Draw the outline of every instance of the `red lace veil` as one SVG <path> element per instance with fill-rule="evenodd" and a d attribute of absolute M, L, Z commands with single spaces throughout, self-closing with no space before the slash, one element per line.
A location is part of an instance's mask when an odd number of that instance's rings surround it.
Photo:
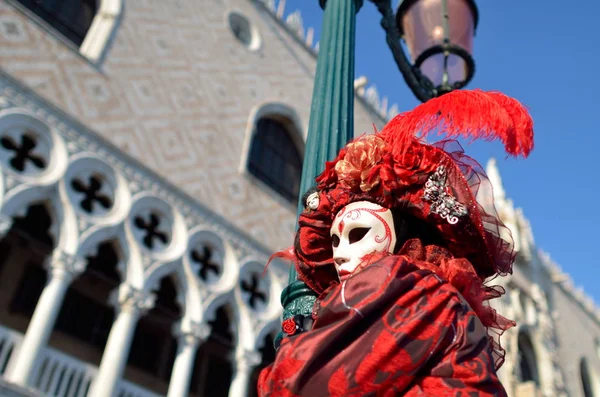
<path fill-rule="evenodd" d="M 487 211 L 477 202 L 478 192 L 483 189 L 491 191 L 491 185 L 482 168 L 475 160 L 465 155 L 460 145 L 451 138 L 460 136 L 472 139 L 502 140 L 509 155 L 527 157 L 533 147 L 533 122 L 526 109 L 517 101 L 500 93 L 476 90 L 453 92 L 431 100 L 408 112 L 398 115 L 386 125 L 382 131 L 373 135 L 365 135 L 347 144 L 333 161 L 327 163 L 325 170 L 316 180 L 320 203 L 316 209 L 307 208 L 300 216 L 294 249 L 274 256 L 286 257 L 294 261 L 301 280 L 320 295 L 339 282 L 333 263 L 330 230 L 333 218 L 341 208 L 354 201 L 370 201 L 418 219 L 436 230 L 443 242 L 426 246 L 418 239 L 410 239 L 394 254 L 407 255 L 420 267 L 429 269 L 450 282 L 466 299 L 488 330 L 497 369 L 503 362 L 504 352 L 499 343 L 499 335 L 516 324 L 498 314 L 486 301 L 503 295 L 502 287 L 487 287 L 485 280 L 495 276 L 511 273 L 514 259 L 513 242 L 510 232 L 500 220 L 493 206 L 486 206 Z M 433 144 L 424 143 L 424 136 L 435 131 L 446 136 L 446 140 Z"/>

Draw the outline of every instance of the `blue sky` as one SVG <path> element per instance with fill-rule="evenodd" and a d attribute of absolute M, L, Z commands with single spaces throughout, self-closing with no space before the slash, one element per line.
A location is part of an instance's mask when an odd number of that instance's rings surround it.
<path fill-rule="evenodd" d="M 474 45 L 475 77 L 468 87 L 501 91 L 518 99 L 529 107 L 535 122 L 536 147 L 529 159 L 507 159 L 500 143 L 475 143 L 465 148 L 468 153 L 484 165 L 491 156 L 496 156 L 507 194 L 531 222 L 537 246 L 546 252 L 600 304 L 600 266 L 598 230 L 600 223 L 600 131 L 596 117 L 600 112 L 600 53 L 595 48 L 600 37 L 600 3 L 590 0 L 578 0 L 577 7 L 558 0 L 545 1 L 535 0 L 509 2 L 478 0 L 480 18 Z M 398 71 L 387 47 L 375 5 L 366 0 L 357 18 L 356 76 L 365 75 L 381 94 L 399 105 L 401 111 L 411 109 L 419 103 L 407 87 Z M 302 12 L 305 28 L 314 26 L 317 38 L 321 29 L 322 13 L 317 0 L 287 0 L 286 14 L 298 9 Z"/>

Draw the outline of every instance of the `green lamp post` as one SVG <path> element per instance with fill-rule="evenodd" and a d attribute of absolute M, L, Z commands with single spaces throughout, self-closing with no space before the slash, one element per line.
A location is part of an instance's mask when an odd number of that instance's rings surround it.
<path fill-rule="evenodd" d="M 401 0 L 395 15 L 392 9 L 391 0 L 368 0 L 376 5 L 382 17 L 381 24 L 386 33 L 386 40 L 401 73 L 414 94 L 421 102 L 465 86 L 474 75 L 474 62 L 471 56 L 473 38 L 478 19 L 477 8 L 473 0 Z M 356 14 L 363 5 L 363 0 L 319 0 L 324 13 L 308 131 L 300 189 L 302 193 L 313 187 L 315 179 L 322 171 L 326 161 L 332 160 L 338 152 L 354 135 L 354 67 Z M 281 301 L 284 308 L 283 319 L 294 318 L 301 330 L 310 328 L 312 311 L 316 298 L 315 293 L 298 279 L 294 268 L 290 272 L 289 284 L 282 292 Z M 414 63 L 410 62 L 402 47 L 402 38 Z M 280 332 L 275 342 L 277 348 L 284 335 Z M 303 211 L 304 203 L 299 202 L 298 215 Z"/>

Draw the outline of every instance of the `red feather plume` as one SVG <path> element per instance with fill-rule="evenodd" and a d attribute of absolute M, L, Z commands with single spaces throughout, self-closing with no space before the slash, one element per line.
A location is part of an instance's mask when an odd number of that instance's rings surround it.
<path fill-rule="evenodd" d="M 445 134 L 447 138 L 462 137 L 473 140 L 480 139 L 491 141 L 498 139 L 502 141 L 508 154 L 515 156 L 527 157 L 533 148 L 533 121 L 526 108 L 516 100 L 498 92 L 487 92 L 480 90 L 457 90 L 437 98 L 432 99 L 420 105 L 411 111 L 400 114 L 390 121 L 380 133 L 380 137 L 388 142 L 392 146 L 394 151 L 403 153 L 415 138 L 423 138 L 428 134 L 436 130 L 440 134 Z"/>

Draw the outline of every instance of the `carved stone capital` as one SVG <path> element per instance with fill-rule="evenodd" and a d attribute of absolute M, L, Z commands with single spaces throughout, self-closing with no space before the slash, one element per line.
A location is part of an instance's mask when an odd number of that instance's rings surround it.
<path fill-rule="evenodd" d="M 69 280 L 69 281 L 81 274 L 85 269 L 87 264 L 85 260 L 77 256 L 69 254 L 61 250 L 55 250 L 51 256 L 46 260 L 44 265 L 49 274 L 50 274 L 54 277 L 63 278 Z"/>
<path fill-rule="evenodd" d="M 154 307 L 156 297 L 154 293 L 149 292 L 137 289 L 127 283 L 123 283 L 119 288 L 116 298 L 116 303 L 118 303 L 118 310 L 129 313 L 135 313 L 142 315 L 146 312 Z"/>
<path fill-rule="evenodd" d="M 179 341 L 180 345 L 192 345 L 201 343 L 207 339 L 210 335 L 212 329 L 210 325 L 206 323 L 202 322 L 202 323 L 191 321 L 186 321 L 184 320 L 179 323 L 174 324 L 173 330 L 173 334 L 177 336 Z"/>

